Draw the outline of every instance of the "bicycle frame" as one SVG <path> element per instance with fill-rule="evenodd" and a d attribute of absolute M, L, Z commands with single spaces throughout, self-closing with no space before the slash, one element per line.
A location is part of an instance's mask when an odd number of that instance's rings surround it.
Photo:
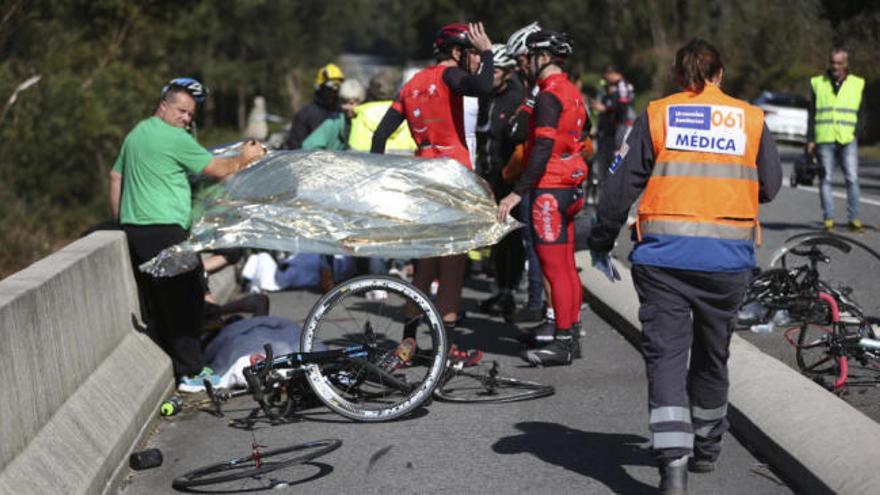
<path fill-rule="evenodd" d="M 849 373 L 849 359 L 854 358 L 864 363 L 867 357 L 878 359 L 877 351 L 880 351 L 880 340 L 863 335 L 861 328 L 856 334 L 847 333 L 845 329 L 845 323 L 841 321 L 838 302 L 836 297 L 826 292 L 819 292 L 817 297 L 829 307 L 832 322 L 832 330 L 824 344 L 828 347 L 828 353 L 831 358 L 836 360 L 838 364 L 838 375 L 832 385 L 832 391 L 839 391 L 846 385 Z M 862 320 L 861 325 L 866 323 Z"/>

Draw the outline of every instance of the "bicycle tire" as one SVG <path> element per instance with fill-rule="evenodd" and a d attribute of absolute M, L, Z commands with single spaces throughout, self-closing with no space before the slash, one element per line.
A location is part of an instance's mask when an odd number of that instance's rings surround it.
<path fill-rule="evenodd" d="M 449 370 L 447 379 L 435 389 L 434 396 L 437 400 L 455 403 L 506 403 L 537 399 L 555 394 L 555 387 L 536 382 L 495 375 L 492 390 L 484 384 L 490 378 L 488 373 L 483 371 L 475 372 L 464 370 Z"/>
<path fill-rule="evenodd" d="M 318 398 L 328 407 L 341 415 L 354 420 L 372 422 L 393 420 L 409 414 L 430 399 L 445 370 L 448 350 L 447 338 L 440 314 L 428 298 L 411 284 L 395 277 L 376 275 L 354 278 L 332 289 L 315 304 L 305 322 L 300 344 L 303 352 L 326 348 L 343 348 L 367 343 L 374 345 L 375 351 L 365 359 L 351 359 L 345 363 L 305 364 L 306 378 Z M 404 308 L 408 304 L 417 309 L 421 323 L 415 335 L 418 358 L 389 370 L 385 360 L 392 358 L 396 347 L 406 338 Z M 383 291 L 387 299 L 372 300 L 365 297 L 370 291 Z"/>
<path fill-rule="evenodd" d="M 190 471 L 174 479 L 172 483 L 173 488 L 181 490 L 202 486 L 253 478 L 287 467 L 309 461 L 324 455 L 340 447 L 343 441 L 336 439 L 326 439 L 303 443 L 267 451 L 260 454 L 261 465 L 257 468 L 253 454 L 247 456 L 213 464 Z M 296 454 L 292 457 L 280 459 L 278 458 L 287 454 Z"/>

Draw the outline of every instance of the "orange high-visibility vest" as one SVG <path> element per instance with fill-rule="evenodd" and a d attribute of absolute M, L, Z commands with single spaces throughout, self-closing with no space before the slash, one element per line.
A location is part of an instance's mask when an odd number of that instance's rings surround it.
<path fill-rule="evenodd" d="M 647 111 L 655 158 L 655 164 L 639 206 L 637 228 L 638 236 L 649 234 L 700 237 L 731 240 L 755 240 L 758 229 L 758 200 L 759 182 L 756 162 L 764 121 L 763 111 L 758 108 L 726 95 L 717 86 L 707 85 L 701 93 L 683 92 L 649 103 Z"/>

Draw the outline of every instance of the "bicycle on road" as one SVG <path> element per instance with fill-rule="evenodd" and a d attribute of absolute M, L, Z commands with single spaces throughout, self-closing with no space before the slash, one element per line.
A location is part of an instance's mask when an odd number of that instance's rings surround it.
<path fill-rule="evenodd" d="M 866 315 L 864 309 L 853 299 L 851 287 L 835 287 L 820 278 L 819 263 L 830 263 L 831 259 L 825 252 L 830 248 L 844 254 L 851 253 L 853 246 L 859 247 L 880 262 L 880 254 L 862 243 L 851 238 L 824 233 L 806 233 L 789 238 L 770 261 L 771 268 L 756 276 L 750 284 L 743 299 L 742 307 L 757 303 L 767 311 L 762 318 L 772 317 L 777 311 L 785 310 L 796 325 L 785 330 L 784 337 L 794 347 L 797 366 L 802 373 L 832 391 L 840 392 L 848 385 L 875 385 L 880 383 L 880 318 Z M 796 266 L 789 266 L 791 256 L 807 259 L 804 263 Z M 857 372 L 853 364 L 860 365 Z"/>
<path fill-rule="evenodd" d="M 302 383 L 306 384 L 320 401 L 335 412 L 350 419 L 369 422 L 394 420 L 410 413 L 430 399 L 446 368 L 448 347 L 447 338 L 441 318 L 431 301 L 411 284 L 394 277 L 373 275 L 353 278 L 337 286 L 319 299 L 306 318 L 300 341 L 300 352 L 274 356 L 270 347 L 266 347 L 266 357 L 243 370 L 248 390 L 236 392 L 218 392 L 209 387 L 209 395 L 219 409 L 219 403 L 236 395 L 250 394 L 270 420 L 281 420 L 293 413 L 307 391 Z M 408 305 L 417 308 L 421 323 L 414 337 L 404 336 L 404 308 Z M 380 299 L 366 297 L 367 293 L 382 294 Z"/>
<path fill-rule="evenodd" d="M 259 405 L 247 422 L 261 410 L 272 421 L 284 422 L 305 399 L 306 384 L 320 401 L 337 413 L 353 420 L 369 422 L 393 420 L 409 414 L 429 400 L 445 372 L 447 361 L 447 339 L 441 317 L 429 299 L 408 282 L 389 276 L 362 276 L 342 283 L 321 297 L 312 308 L 306 320 L 300 340 L 300 352 L 274 356 L 270 345 L 265 346 L 266 357 L 243 370 L 248 389 L 234 392 L 216 391 L 205 381 L 208 394 L 219 414 L 221 402 L 238 395 L 250 394 Z M 268 450 L 253 438 L 251 455 L 231 459 L 195 469 L 175 478 L 171 486 L 180 490 L 231 483 L 255 483 L 264 489 L 285 486 L 287 482 L 275 479 L 268 473 L 311 461 L 340 447 L 341 441 L 336 439 L 320 440 Z M 407 304 L 417 308 L 421 323 L 414 337 L 404 337 L 404 308 Z M 384 297 L 367 299 L 366 294 L 380 292 Z"/>

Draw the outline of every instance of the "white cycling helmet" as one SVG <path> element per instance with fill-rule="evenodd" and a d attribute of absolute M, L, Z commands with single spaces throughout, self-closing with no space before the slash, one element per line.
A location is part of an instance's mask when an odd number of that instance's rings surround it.
<path fill-rule="evenodd" d="M 537 21 L 530 24 L 514 32 L 508 39 L 506 45 L 507 51 L 510 57 L 516 58 L 527 53 L 526 40 L 530 34 L 540 31 L 541 29 Z"/>
<path fill-rule="evenodd" d="M 505 44 L 497 43 L 492 45 L 493 59 L 493 64 L 495 68 L 506 69 L 512 68 L 516 65 L 516 61 L 509 55 Z"/>

